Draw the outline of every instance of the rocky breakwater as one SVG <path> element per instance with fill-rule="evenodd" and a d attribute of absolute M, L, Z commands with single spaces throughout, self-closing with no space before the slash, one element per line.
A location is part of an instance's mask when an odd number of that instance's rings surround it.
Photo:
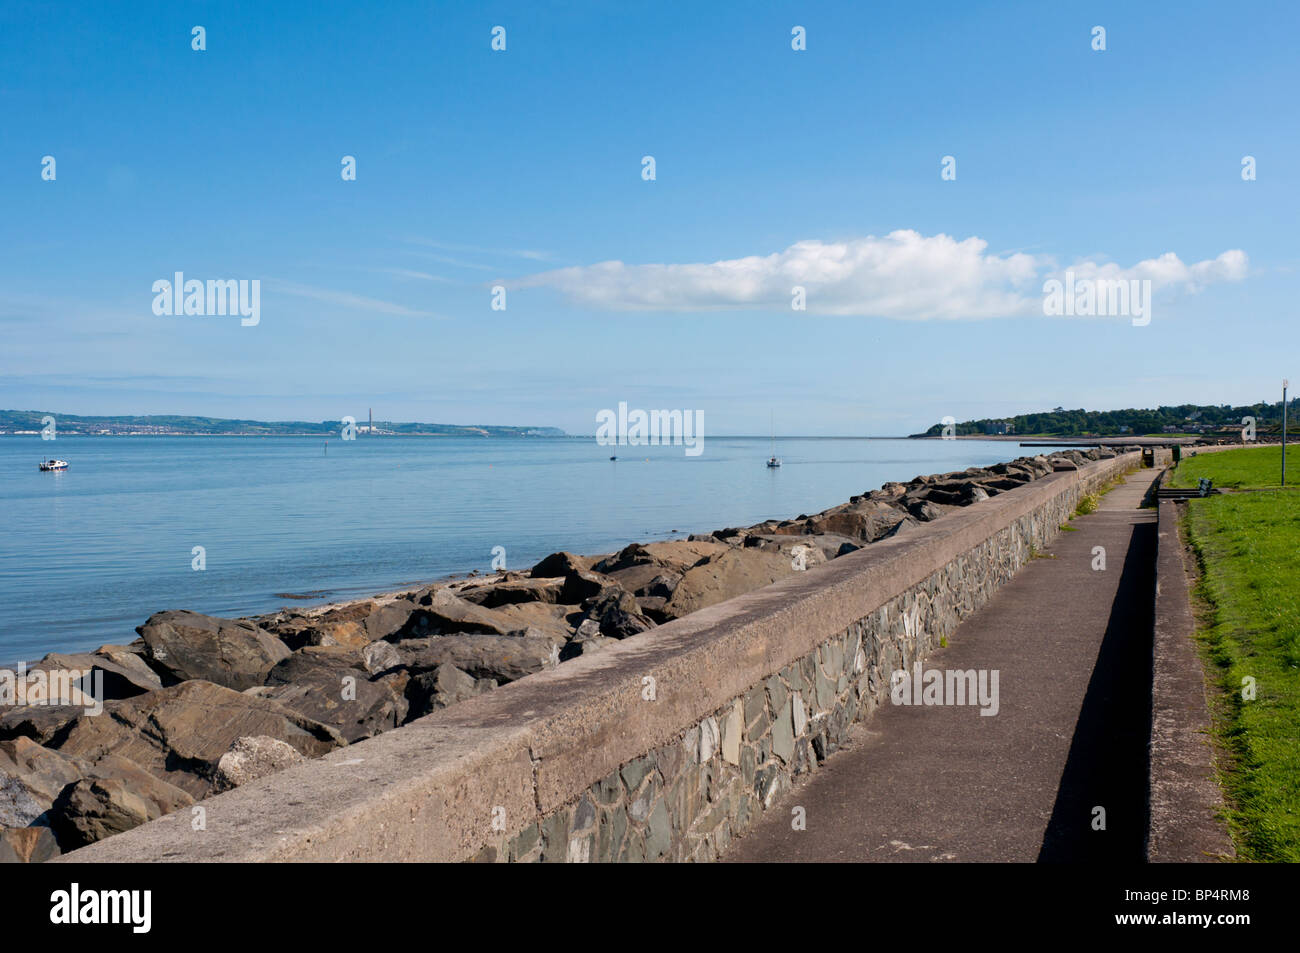
<path fill-rule="evenodd" d="M 196 810 L 201 799 L 412 720 L 799 572 L 812 572 L 830 560 L 1052 473 L 1117 455 L 1111 448 L 1016 459 L 1008 463 L 891 483 L 819 513 L 667 541 L 635 544 L 603 557 L 556 552 L 528 570 L 465 578 L 367 599 L 240 619 L 221 619 L 183 610 L 151 615 L 130 645 L 107 645 L 88 653 L 50 655 L 0 683 L 0 861 L 41 861 L 178 810 Z M 56 672 L 82 673 L 78 684 L 57 688 Z M 2 693 L 18 679 L 22 705 Z M 83 692 L 94 690 L 103 704 L 91 706 Z"/>

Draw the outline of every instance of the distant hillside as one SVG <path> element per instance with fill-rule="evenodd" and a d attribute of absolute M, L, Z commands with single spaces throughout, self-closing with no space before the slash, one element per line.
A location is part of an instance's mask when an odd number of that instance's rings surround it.
<path fill-rule="evenodd" d="M 1164 406 L 1153 409 L 1129 409 L 1108 411 L 1064 410 L 1018 415 L 1006 418 L 971 420 L 956 424 L 955 433 L 960 436 L 1005 433 L 1020 435 L 1104 436 L 1161 434 L 1171 428 L 1180 433 L 1214 432 L 1222 428 L 1240 429 L 1243 417 L 1254 416 L 1258 433 L 1281 428 L 1281 401 L 1241 406 L 1186 405 Z M 939 422 L 915 437 L 940 436 L 944 426 Z M 1288 422 L 1295 421 L 1296 401 L 1289 401 Z"/>
<path fill-rule="evenodd" d="M 0 410 L 0 432 L 41 431 L 43 418 L 53 416 L 59 433 L 289 435 L 319 435 L 338 434 L 343 426 L 340 420 L 316 422 L 291 421 L 269 422 L 251 420 L 169 415 L 129 416 L 84 416 L 45 411 Z M 555 427 L 499 426 L 491 425 L 473 426 L 425 423 L 398 423 L 387 421 L 375 421 L 376 435 L 490 436 L 495 437 L 564 436 L 564 431 Z M 358 417 L 357 422 L 360 433 L 365 434 L 368 423 L 364 417 Z"/>

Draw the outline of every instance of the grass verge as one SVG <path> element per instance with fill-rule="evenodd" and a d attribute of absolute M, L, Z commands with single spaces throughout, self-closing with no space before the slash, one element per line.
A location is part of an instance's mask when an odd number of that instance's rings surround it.
<path fill-rule="evenodd" d="M 1198 486 L 1198 479 L 1204 477 L 1212 480 L 1216 488 L 1276 488 L 1281 486 L 1280 479 L 1282 453 L 1280 445 L 1274 445 L 1200 454 L 1186 459 L 1170 472 L 1165 485 L 1174 488 L 1192 488 Z M 1300 487 L 1300 455 L 1293 446 L 1288 446 L 1288 488 L 1292 486 Z"/>
<path fill-rule="evenodd" d="M 1300 495 L 1268 493 L 1217 496 L 1190 502 L 1186 519 L 1187 537 L 1201 569 L 1196 595 L 1204 603 L 1197 635 L 1210 665 L 1208 677 L 1217 693 L 1215 729 L 1232 762 L 1220 777 L 1229 803 L 1227 820 L 1242 860 L 1300 862 L 1300 653 L 1300 588 L 1295 585 L 1297 561 L 1300 557 Z M 1249 699 L 1246 680 L 1253 680 L 1255 696 Z"/>

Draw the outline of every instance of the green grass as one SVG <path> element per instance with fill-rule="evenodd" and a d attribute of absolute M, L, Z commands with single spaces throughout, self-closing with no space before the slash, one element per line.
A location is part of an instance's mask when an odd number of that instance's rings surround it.
<path fill-rule="evenodd" d="M 1171 472 L 1166 485 L 1176 488 L 1196 487 L 1200 477 L 1210 478 L 1216 488 L 1258 488 L 1279 487 L 1282 455 L 1280 444 L 1200 454 L 1185 459 Z M 1300 488 L 1300 454 L 1295 447 L 1289 445 L 1287 454 L 1288 472 L 1287 486 Z"/>
<path fill-rule="evenodd" d="M 1215 730 L 1233 760 L 1221 778 L 1229 801 L 1228 820 L 1242 860 L 1300 862 L 1300 589 L 1295 584 L 1300 565 L 1300 495 L 1264 493 L 1217 496 L 1189 503 L 1186 530 L 1203 569 L 1197 592 L 1209 610 L 1197 633 L 1212 665 L 1208 676 L 1217 683 Z M 1256 699 L 1243 700 L 1243 678 L 1255 678 Z"/>

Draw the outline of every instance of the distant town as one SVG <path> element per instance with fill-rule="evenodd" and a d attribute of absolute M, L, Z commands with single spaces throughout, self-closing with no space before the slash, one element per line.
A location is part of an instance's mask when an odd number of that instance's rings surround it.
<path fill-rule="evenodd" d="M 58 435 L 114 435 L 129 436 L 152 435 L 226 435 L 249 436 L 290 435 L 315 436 L 337 434 L 350 425 L 358 435 L 397 436 L 401 435 L 511 437 L 566 436 L 560 428 L 540 426 L 459 425 L 411 422 L 374 421 L 370 416 L 359 420 L 352 418 L 314 422 L 292 421 L 268 422 L 252 420 L 166 415 L 132 416 L 86 416 L 44 411 L 0 410 L 0 435 L 38 435 L 52 427 Z"/>
<path fill-rule="evenodd" d="M 947 422 L 957 436 L 995 435 L 1104 437 L 1166 435 L 1195 435 L 1240 433 L 1247 419 L 1253 421 L 1256 433 L 1269 433 L 1282 427 L 1282 408 L 1279 402 L 1238 406 L 1190 405 L 1163 406 L 1153 409 L 1129 409 L 1110 411 L 1067 410 L 1059 406 L 1048 412 L 1025 414 L 1002 419 L 982 419 L 955 423 L 949 418 Z M 913 437 L 943 435 L 944 421 Z M 1295 408 L 1291 407 L 1288 412 L 1293 420 Z"/>

